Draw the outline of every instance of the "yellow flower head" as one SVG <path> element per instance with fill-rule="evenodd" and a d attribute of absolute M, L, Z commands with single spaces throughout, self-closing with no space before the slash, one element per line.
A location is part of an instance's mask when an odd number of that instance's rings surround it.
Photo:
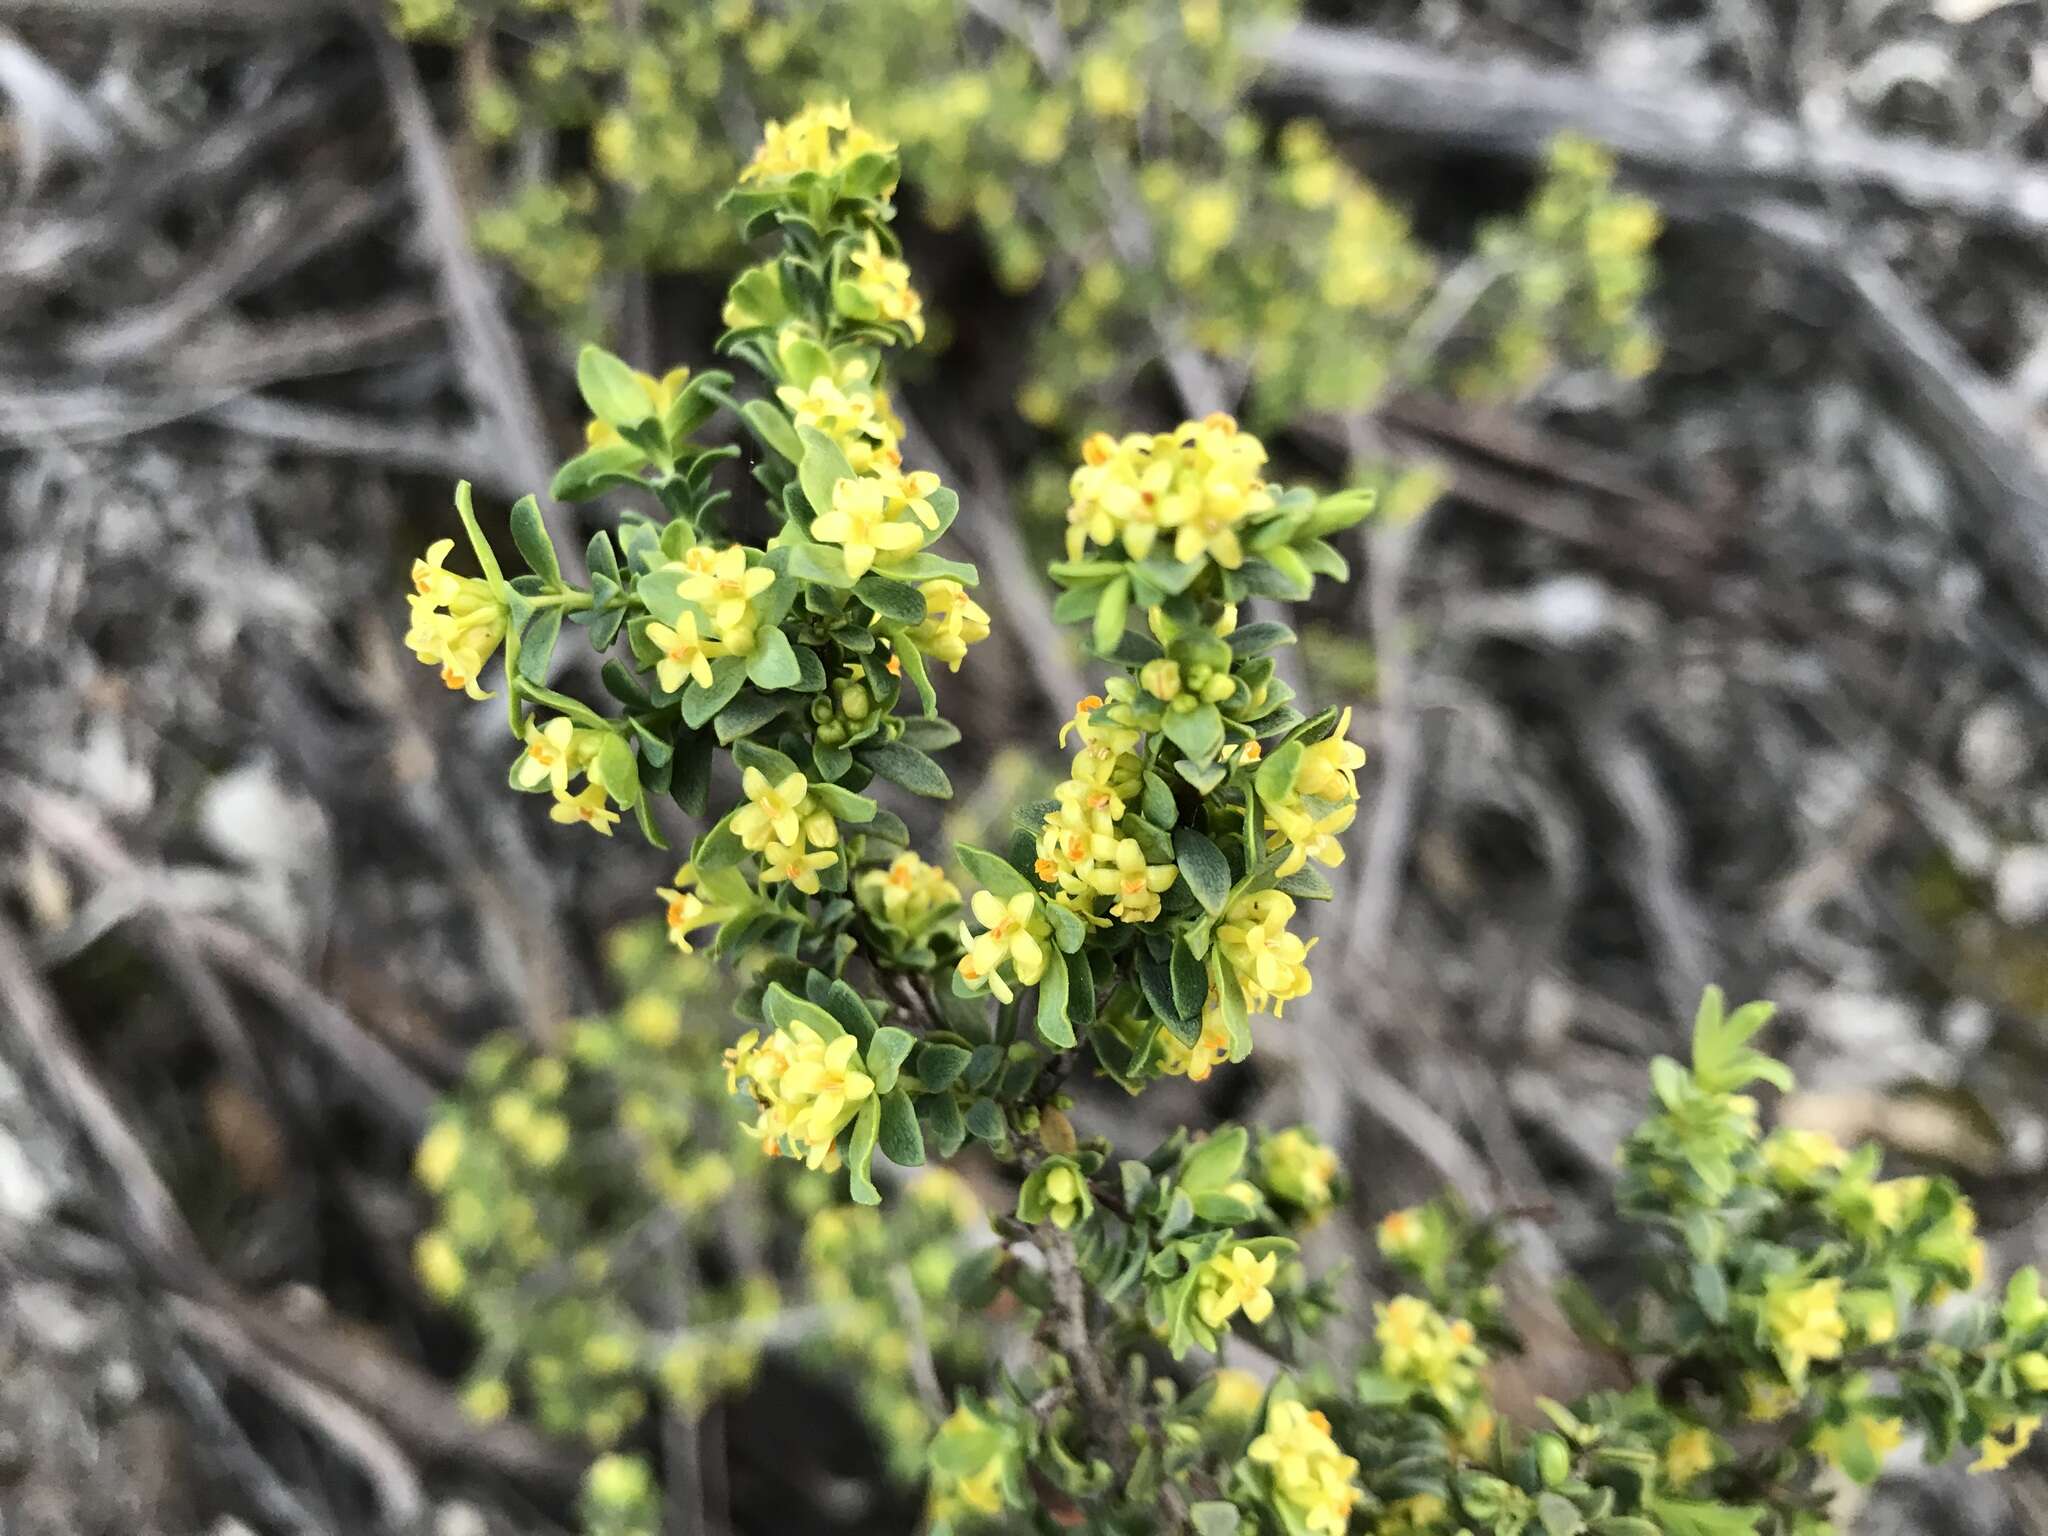
<path fill-rule="evenodd" d="M 700 546 L 687 552 L 681 563 L 685 574 L 677 589 L 683 600 L 698 606 L 709 618 L 728 654 L 742 654 L 751 648 L 751 635 L 757 623 L 754 602 L 774 584 L 774 572 L 764 565 L 749 566 L 747 548 L 735 545 L 713 552 Z M 682 668 L 694 675 L 694 668 L 686 657 Z M 704 682 L 699 686 L 708 686 L 708 666 Z M 744 646 L 739 639 L 742 634 L 748 637 Z M 693 622 L 690 637 L 696 639 Z"/>
<path fill-rule="evenodd" d="M 1712 1468 L 1715 1460 L 1715 1443 L 1713 1435 L 1705 1428 L 1693 1426 L 1678 1430 L 1665 1445 L 1662 1458 L 1665 1481 L 1674 1489 L 1682 1489 L 1695 1478 Z"/>
<path fill-rule="evenodd" d="M 1969 1470 L 1973 1472 L 1999 1471 L 2003 1469 L 2028 1446 L 2042 1421 L 2041 1415 L 2017 1416 L 2000 1430 L 1987 1435 L 1978 1447 L 1980 1454 Z"/>
<path fill-rule="evenodd" d="M 741 184 L 770 182 L 808 172 L 829 177 L 840 173 L 859 156 L 870 153 L 893 153 L 895 145 L 876 136 L 853 119 L 848 103 L 811 104 L 786 122 L 772 121 L 765 127 L 763 141 L 748 164 L 738 173 Z"/>
<path fill-rule="evenodd" d="M 507 616 L 505 608 L 482 577 L 462 577 L 446 570 L 444 563 L 454 546 L 451 538 L 432 543 L 423 558 L 415 561 L 412 572 L 413 592 L 407 596 L 412 620 L 403 641 L 422 663 L 440 667 L 444 685 L 479 700 L 492 696 L 481 689 L 477 679 L 505 637 Z"/>
<path fill-rule="evenodd" d="M 602 784 L 591 781 L 577 794 L 556 793 L 550 812 L 551 820 L 567 825 L 584 824 L 609 837 L 619 820 L 619 814 L 609 806 L 607 791 Z"/>
<path fill-rule="evenodd" d="M 898 512 L 911 510 L 909 502 L 892 483 L 879 477 L 857 476 L 839 479 L 834 485 L 831 510 L 817 517 L 810 526 L 813 539 L 841 547 L 848 573 L 857 579 L 876 566 L 890 567 L 922 549 L 929 534 L 916 517 L 900 517 Z"/>
<path fill-rule="evenodd" d="M 693 682 L 700 688 L 709 689 L 712 685 L 711 659 L 724 653 L 717 641 L 700 637 L 695 614 L 686 611 L 679 614 L 675 626 L 650 621 L 644 632 L 648 641 L 659 653 L 656 665 L 657 680 L 663 691 L 672 693 L 680 690 L 686 681 Z M 772 582 L 772 573 L 763 568 L 760 572 Z M 716 581 L 715 576 L 700 579 Z"/>
<path fill-rule="evenodd" d="M 1809 1363 L 1839 1359 L 1848 1328 L 1840 1308 L 1842 1281 L 1832 1278 L 1805 1283 L 1781 1277 L 1768 1284 L 1763 1309 L 1763 1320 L 1773 1348 L 1789 1382 L 1796 1388 L 1803 1387 Z"/>
<path fill-rule="evenodd" d="M 1348 1526 L 1352 1510 L 1363 1495 L 1355 1481 L 1358 1465 L 1356 1459 L 1343 1453 L 1334 1440 L 1327 1417 L 1294 1399 L 1280 1398 L 1269 1405 L 1264 1432 L 1250 1443 L 1246 1457 L 1271 1475 L 1274 1499 L 1289 1508 L 1306 1530 L 1319 1536 L 1339 1536 Z"/>
<path fill-rule="evenodd" d="M 1000 1000 L 1007 1003 L 1015 998 L 1002 970 L 1011 969 L 1019 986 L 1035 986 L 1043 976 L 1047 962 L 1044 944 L 1050 933 L 1050 923 L 1037 912 L 1037 896 L 1030 891 L 1020 892 L 1006 902 L 987 891 L 975 891 L 971 901 L 971 913 L 986 931 L 975 936 L 963 921 L 960 932 L 964 953 L 957 966 L 958 975 L 971 991 L 986 986 Z"/>
<path fill-rule="evenodd" d="M 837 863 L 837 852 L 827 849 L 808 850 L 800 840 L 793 844 L 769 843 L 761 852 L 761 884 L 786 882 L 805 895 L 818 895 L 821 889 L 820 873 Z"/>
<path fill-rule="evenodd" d="M 792 772 L 774 784 L 757 768 L 748 767 L 742 774 L 742 790 L 747 803 L 736 811 L 730 827 L 748 851 L 759 852 L 772 843 L 795 847 L 802 843 L 802 819 L 807 812 L 808 782 L 802 772 Z"/>
<path fill-rule="evenodd" d="M 856 1037 L 844 1034 L 828 1042 L 810 1025 L 800 1022 L 758 1041 L 752 1032 L 727 1054 L 728 1082 L 747 1085 L 760 1111 L 752 1131 L 771 1155 L 785 1144 L 804 1156 L 812 1170 L 839 1166 L 835 1139 L 874 1090 L 873 1080 L 859 1067 Z"/>
<path fill-rule="evenodd" d="M 1173 434 L 1133 434 L 1119 441 L 1099 432 L 1083 444 L 1083 462 L 1070 479 L 1068 558 L 1079 560 L 1089 544 L 1108 548 L 1120 542 L 1131 559 L 1144 559 L 1163 531 L 1171 536 L 1173 557 L 1184 562 L 1206 557 L 1228 569 L 1237 569 L 1244 557 L 1236 529 L 1245 518 L 1272 508 L 1274 500 L 1261 474 L 1267 457 L 1262 443 L 1221 412 L 1197 421 L 1184 422 Z"/>
<path fill-rule="evenodd" d="M 1138 842 L 1128 838 L 1117 840 L 1094 865 L 1086 879 L 1098 895 L 1113 898 L 1112 915 L 1130 924 L 1144 923 L 1158 917 L 1161 907 L 1160 894 L 1172 886 L 1179 872 L 1174 864 L 1150 865 Z"/>
<path fill-rule="evenodd" d="M 1337 1153 L 1300 1127 L 1290 1127 L 1264 1139 L 1259 1146 L 1259 1167 L 1269 1189 L 1281 1199 L 1306 1212 L 1317 1215 L 1329 1209 L 1334 1201 L 1334 1182 L 1340 1169 Z"/>
<path fill-rule="evenodd" d="M 886 924 L 916 934 L 933 914 L 959 904 L 960 892 L 941 869 L 927 863 L 913 851 L 899 854 L 886 869 L 871 869 L 862 874 L 857 883 L 857 895 L 864 909 Z"/>
<path fill-rule="evenodd" d="M 559 796 L 566 795 L 572 778 L 585 769 L 594 756 L 597 732 L 579 732 L 567 717 L 557 717 L 544 725 L 536 718 L 529 718 L 524 729 L 525 750 L 514 764 L 514 780 L 521 789 L 535 790 L 546 784 Z"/>
<path fill-rule="evenodd" d="M 1261 1323 L 1271 1314 L 1274 1304 L 1270 1286 L 1278 1271 L 1279 1255 L 1270 1253 L 1260 1258 L 1249 1248 L 1240 1244 L 1210 1257 L 1204 1264 L 1197 1278 L 1196 1309 L 1203 1322 L 1212 1329 L 1221 1329 L 1240 1309 L 1253 1324 Z"/>
<path fill-rule="evenodd" d="M 1390 1377 L 1423 1388 L 1447 1408 L 1456 1408 L 1478 1385 L 1478 1371 L 1486 1358 L 1476 1344 L 1473 1326 L 1463 1319 L 1448 1319 L 1422 1298 L 1404 1294 L 1387 1303 L 1374 1305 L 1378 1320 L 1374 1334 L 1380 1349 L 1380 1368 Z"/>
<path fill-rule="evenodd" d="M 915 341 L 921 342 L 926 334 L 921 298 L 911 285 L 909 268 L 906 263 L 889 255 L 881 245 L 878 233 L 871 227 L 866 231 L 864 244 L 853 252 L 850 259 L 853 272 L 850 282 L 865 312 L 905 326 Z"/>
<path fill-rule="evenodd" d="M 1202 1020 L 1202 1031 L 1195 1045 L 1189 1047 L 1163 1025 L 1159 1027 L 1158 1065 L 1161 1071 L 1169 1076 L 1186 1076 L 1190 1081 L 1205 1082 L 1216 1068 L 1230 1060 L 1231 1040 L 1220 1009 L 1213 1001 L 1205 1008 Z"/>
<path fill-rule="evenodd" d="M 1288 931 L 1287 925 L 1296 912 L 1295 903 L 1286 893 L 1273 889 L 1239 897 L 1227 911 L 1216 933 L 1225 959 L 1236 974 L 1251 1010 L 1281 1012 L 1286 1002 L 1307 994 L 1313 985 L 1305 960 L 1315 941 L 1305 942 Z"/>
<path fill-rule="evenodd" d="M 1847 1154 L 1833 1137 L 1822 1131 L 1786 1128 L 1775 1132 L 1763 1142 L 1761 1154 L 1774 1183 L 1787 1190 L 1807 1189 L 1821 1182 L 1824 1175 L 1841 1169 L 1847 1161 Z"/>
<path fill-rule="evenodd" d="M 828 437 L 841 449 L 858 475 L 901 464 L 902 426 L 890 410 L 885 396 L 878 390 L 842 387 L 842 383 L 822 374 L 803 387 L 787 383 L 777 387 L 777 399 L 790 412 L 797 427 L 811 427 Z"/>
<path fill-rule="evenodd" d="M 970 647 L 990 635 L 990 617 L 959 582 L 944 577 L 923 582 L 920 587 L 927 608 L 924 621 L 908 631 L 905 637 L 924 654 L 948 666 L 949 670 L 957 673 Z"/>

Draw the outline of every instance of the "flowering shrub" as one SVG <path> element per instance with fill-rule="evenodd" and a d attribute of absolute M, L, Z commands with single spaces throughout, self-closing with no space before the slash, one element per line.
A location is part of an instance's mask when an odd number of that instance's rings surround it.
<path fill-rule="evenodd" d="M 508 578 L 464 490 L 457 503 L 481 576 L 452 575 L 441 543 L 416 568 L 412 644 L 453 689 L 476 695 L 500 645 L 513 785 L 607 837 L 628 816 L 657 844 L 656 796 L 710 821 L 659 901 L 665 942 L 623 941 L 624 1008 L 574 1028 L 559 1056 L 493 1043 L 418 1154 L 440 1216 L 417 1250 L 422 1284 L 469 1317 L 483 1342 L 468 1401 L 484 1417 L 519 1410 L 601 1449 L 583 1499 L 592 1530 L 653 1530 L 660 1491 L 634 1436 L 653 1392 L 687 1415 L 740 1386 L 769 1347 L 849 1380 L 894 1472 L 927 1480 L 930 1530 L 1681 1536 L 1826 1530 L 1825 1466 L 1865 1481 L 1907 1437 L 1999 1467 L 2026 1445 L 2048 1401 L 2048 1306 L 2030 1269 L 1987 1303 L 1970 1207 L 1944 1179 L 1879 1179 L 1876 1158 L 1803 1131 L 1764 1135 L 1750 1085 L 1789 1081 L 1752 1043 L 1770 1009 L 1703 1002 L 1689 1060 L 1653 1063 L 1653 1111 L 1621 1150 L 1617 1213 L 1641 1230 L 1626 1305 L 1580 1319 L 1589 1345 L 1625 1366 L 1630 1383 L 1510 1423 L 1494 1404 L 1489 1362 L 1516 1345 L 1495 1280 L 1502 1234 L 1447 1203 L 1393 1214 L 1379 1244 L 1408 1289 L 1375 1304 L 1363 1359 L 1334 1360 L 1322 1339 L 1338 1295 L 1297 1244 L 1348 1192 L 1336 1153 L 1302 1129 L 1178 1131 L 1143 1154 L 1074 1124 L 1068 1080 L 1090 1070 L 1137 1094 L 1162 1075 L 1202 1078 L 1244 1059 L 1315 981 L 1301 904 L 1325 899 L 1360 797 L 1348 712 L 1303 713 L 1273 664 L 1290 631 L 1243 615 L 1246 598 L 1299 599 L 1346 568 L 1332 540 L 1372 510 L 1373 497 L 1274 484 L 1260 441 L 1221 414 L 1152 435 L 1089 437 L 1073 475 L 1060 613 L 1081 617 L 1108 677 L 1060 733 L 1074 756 L 1052 798 L 1019 808 L 1008 844 L 929 862 L 876 790 L 947 797 L 933 659 L 957 668 L 987 628 L 974 569 L 940 552 L 959 500 L 907 459 L 882 360 L 917 337 L 919 308 L 890 233 L 896 157 L 840 108 L 777 123 L 728 202 L 776 252 L 732 284 L 722 349 L 763 381 L 751 399 L 718 369 L 648 378 L 592 348 L 578 367 L 593 430 L 553 484 L 562 499 L 634 498 L 587 546 L 588 585 L 568 582 L 530 498 L 506 522 L 524 571 Z M 569 623 L 600 655 L 605 708 L 552 687 L 549 663 Z M 805 1224 L 795 1260 L 725 1214 L 739 1200 Z M 752 438 L 751 483 L 717 473 L 742 450 L 699 437 L 721 415 Z M 682 1007 L 714 996 L 746 1026 L 724 1050 Z M 956 1160 L 995 1196 L 993 1215 L 950 1169 Z M 721 993 L 701 947 L 733 967 Z"/>
<path fill-rule="evenodd" d="M 546 305 L 588 332 L 608 274 L 724 268 L 734 252 L 728 228 L 701 211 L 742 169 L 729 146 L 735 98 L 773 116 L 848 97 L 865 122 L 900 145 L 928 223 L 978 229 L 998 282 L 1015 291 L 1043 290 L 1051 311 L 1017 397 L 1024 414 L 1049 427 L 1082 421 L 1144 366 L 1195 349 L 1250 385 L 1255 418 L 1369 406 L 1393 386 L 1436 382 L 1486 397 L 1521 393 L 1559 366 L 1584 363 L 1636 376 L 1657 354 L 1639 314 L 1657 220 L 1648 203 L 1613 192 L 1611 164 L 1590 144 L 1563 145 L 1523 216 L 1482 230 L 1479 250 L 1459 267 L 1476 282 L 1449 282 L 1398 207 L 1354 170 L 1313 120 L 1268 126 L 1247 109 L 1252 37 L 1296 14 L 1292 0 L 1111 0 L 1021 8 L 955 0 L 721 0 L 655 8 L 635 25 L 612 7 L 543 0 L 395 0 L 394 20 L 407 36 L 467 40 L 470 131 L 527 175 L 536 157 L 510 151 L 514 138 L 586 130 L 590 154 L 549 180 L 525 182 L 479 217 L 481 243 L 516 269 Z M 926 322 L 892 252 L 862 243 L 846 253 L 845 280 L 865 316 L 902 324 L 919 341 Z M 810 148 L 801 137 L 776 129 L 762 167 L 793 167 Z"/>

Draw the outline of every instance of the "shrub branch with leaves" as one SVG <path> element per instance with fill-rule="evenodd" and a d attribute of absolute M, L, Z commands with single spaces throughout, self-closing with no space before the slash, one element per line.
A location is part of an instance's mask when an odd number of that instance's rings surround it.
<path fill-rule="evenodd" d="M 1380 1226 L 1381 1250 L 1413 1289 L 1376 1305 L 1365 1359 L 1332 1361 L 1320 1341 L 1337 1293 L 1304 1265 L 1296 1239 L 1347 1195 L 1335 1153 L 1301 1129 L 1181 1131 L 1142 1154 L 1073 1124 L 1069 1080 L 1092 1071 L 1130 1091 L 1242 1061 L 1313 982 L 1300 904 L 1324 899 L 1359 797 L 1348 712 L 1303 713 L 1273 664 L 1290 631 L 1239 616 L 1250 597 L 1297 601 L 1347 568 L 1332 540 L 1372 511 L 1372 495 L 1275 485 L 1260 441 L 1220 414 L 1161 433 L 1089 437 L 1071 480 L 1060 616 L 1081 619 L 1108 677 L 1060 732 L 1071 762 L 1051 799 L 1019 808 L 1008 843 L 928 862 L 874 789 L 947 797 L 934 662 L 956 670 L 988 628 L 974 569 L 940 552 L 959 500 L 907 460 L 882 365 L 922 335 L 921 307 L 891 232 L 894 148 L 830 105 L 774 125 L 727 203 L 772 254 L 732 283 L 721 350 L 762 382 L 750 398 L 721 370 L 648 377 L 591 348 L 577 370 L 593 418 L 587 448 L 555 477 L 560 499 L 631 498 L 586 550 L 589 585 L 568 583 L 530 497 L 506 521 L 524 572 L 508 577 L 463 488 L 457 505 L 481 575 L 451 573 L 445 540 L 416 565 L 411 645 L 471 696 L 501 646 L 513 785 L 607 836 L 628 815 L 657 844 L 656 796 L 713 820 L 658 901 L 696 998 L 718 996 L 698 944 L 731 967 L 730 1004 L 750 1026 L 719 1056 L 633 948 L 622 1013 L 576 1027 L 559 1056 L 491 1045 L 419 1156 L 441 1216 L 418 1250 L 425 1286 L 466 1313 L 484 1341 L 469 1402 L 485 1416 L 526 1405 L 550 1428 L 625 1447 L 654 1390 L 686 1414 L 743 1383 L 767 1347 L 849 1372 L 898 1472 L 927 1474 L 931 1529 L 1120 1532 L 1810 1536 L 1827 1528 L 1827 1466 L 1864 1481 L 1906 1437 L 1998 1467 L 2024 1446 L 2048 1400 L 2048 1308 L 2029 1269 L 1988 1305 L 1969 1204 L 1943 1179 L 1878 1179 L 1876 1158 L 1803 1131 L 1762 1135 L 1749 1084 L 1787 1080 L 1751 1043 L 1770 1010 L 1703 1004 L 1690 1061 L 1653 1064 L 1654 1111 L 1623 1148 L 1617 1213 L 1645 1234 L 1621 1308 L 1580 1308 L 1588 1343 L 1627 1365 L 1633 1383 L 1510 1424 L 1491 1399 L 1489 1359 L 1516 1346 L 1492 1274 L 1506 1250 L 1496 1230 L 1447 1203 L 1396 1213 Z M 652 1530 L 660 1497 L 647 1463 L 615 1450 L 594 1464 L 584 1501 L 593 1530 Z M 602 701 L 555 691 L 550 666 L 570 624 L 601 657 Z M 783 1273 L 736 1213 L 769 1209 L 808 1224 L 801 1265 Z M 966 1158 L 1010 1193 L 993 1220 L 939 1163 Z M 723 467 L 747 454 L 706 431 L 722 418 L 754 444 L 751 482 Z"/>

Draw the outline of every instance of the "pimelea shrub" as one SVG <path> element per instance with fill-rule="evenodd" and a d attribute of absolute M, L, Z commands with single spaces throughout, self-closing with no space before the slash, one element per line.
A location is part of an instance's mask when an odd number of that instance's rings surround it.
<path fill-rule="evenodd" d="M 1256 35 L 1293 19 L 1288 0 L 1081 0 L 1030 6 L 945 0 L 670 0 L 629 8 L 561 0 L 397 0 L 392 16 L 402 34 L 461 43 L 471 137 L 498 162 L 506 192 L 478 215 L 481 244 L 519 273 L 543 304 L 588 335 L 617 275 L 726 268 L 736 251 L 730 228 L 702 211 L 739 170 L 731 123 L 751 109 L 774 115 L 841 98 L 900 149 L 927 223 L 977 230 L 1000 285 L 1041 295 L 1048 311 L 1016 398 L 1027 416 L 1050 428 L 1082 423 L 1149 367 L 1198 353 L 1248 392 L 1255 422 L 1370 406 L 1392 388 L 1439 385 L 1481 397 L 1517 396 L 1569 365 L 1640 375 L 1654 363 L 1657 348 L 1640 315 L 1658 220 L 1647 202 L 1615 192 L 1607 156 L 1587 143 L 1561 144 L 1524 213 L 1485 226 L 1475 251 L 1442 259 L 1419 241 L 1399 204 L 1353 169 L 1312 118 L 1269 124 L 1248 108 Z"/>
<path fill-rule="evenodd" d="M 454 688 L 478 697 L 500 650 L 513 786 L 607 837 L 628 816 L 657 844 L 656 797 L 710 820 L 659 901 L 665 937 L 619 940 L 620 1010 L 573 1026 L 558 1053 L 492 1042 L 418 1155 L 440 1216 L 417 1250 L 422 1284 L 470 1318 L 482 1342 L 467 1401 L 482 1416 L 518 1411 L 599 1448 L 583 1497 L 592 1531 L 655 1530 L 661 1488 L 636 1432 L 654 1392 L 684 1415 L 745 1384 L 765 1349 L 854 1381 L 890 1473 L 926 1482 L 930 1530 L 1544 1536 L 1818 1536 L 1840 1477 L 1867 1482 L 1905 1441 L 1996 1469 L 2024 1448 L 2048 1399 L 2048 1305 L 2030 1268 L 1988 1301 L 1971 1207 L 1946 1179 L 1880 1179 L 1877 1156 L 1802 1130 L 1764 1134 L 1750 1086 L 1790 1081 L 1752 1042 L 1771 1010 L 1704 999 L 1688 1059 L 1652 1063 L 1650 1114 L 1621 1149 L 1615 1216 L 1640 1232 L 1623 1305 L 1580 1324 L 1629 1382 L 1514 1423 L 1495 1406 L 1489 1362 L 1517 1346 L 1495 1280 L 1502 1234 L 1447 1202 L 1394 1213 L 1378 1244 L 1410 1289 L 1374 1306 L 1363 1358 L 1335 1358 L 1323 1340 L 1338 1293 L 1303 1262 L 1296 1239 L 1347 1196 L 1336 1154 L 1302 1129 L 1224 1126 L 1121 1147 L 1116 1122 L 1076 1125 L 1070 1081 L 1094 1073 L 1137 1095 L 1164 1075 L 1201 1079 L 1245 1058 L 1314 982 L 1299 907 L 1326 898 L 1359 797 L 1348 713 L 1303 714 L 1272 662 L 1290 631 L 1240 617 L 1249 596 L 1299 600 L 1346 568 L 1331 540 L 1371 511 L 1371 496 L 1273 484 L 1260 441 L 1220 414 L 1159 433 L 1088 437 L 1071 480 L 1066 557 L 1051 568 L 1109 676 L 1059 733 L 1071 764 L 1050 800 L 1019 807 L 1008 843 L 927 860 L 878 790 L 946 797 L 939 687 L 989 629 L 972 568 L 941 553 L 958 498 L 906 458 L 882 363 L 919 334 L 920 307 L 889 228 L 898 163 L 890 144 L 831 107 L 773 125 L 727 202 L 770 254 L 731 285 L 722 350 L 762 380 L 748 399 L 721 370 L 643 376 L 595 348 L 579 364 L 591 442 L 555 479 L 556 496 L 625 502 L 587 549 L 588 584 L 567 581 L 531 498 L 506 519 L 522 571 L 510 577 L 463 489 L 456 502 L 480 575 L 457 575 L 446 539 L 416 564 L 411 645 Z M 570 625 L 599 653 L 604 698 L 557 692 L 548 667 Z M 1002 1197 L 993 1215 L 946 1165 L 960 1159 Z M 704 443 L 722 415 L 755 446 Z"/>

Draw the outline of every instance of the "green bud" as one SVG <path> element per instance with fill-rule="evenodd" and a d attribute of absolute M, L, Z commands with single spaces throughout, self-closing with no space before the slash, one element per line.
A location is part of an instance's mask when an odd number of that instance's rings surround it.
<path fill-rule="evenodd" d="M 1566 1480 L 1570 1473 L 1571 1459 L 1569 1448 L 1559 1435 L 1545 1433 L 1535 1438 L 1534 1447 L 1536 1468 L 1542 1485 L 1547 1488 L 1554 1488 Z"/>

